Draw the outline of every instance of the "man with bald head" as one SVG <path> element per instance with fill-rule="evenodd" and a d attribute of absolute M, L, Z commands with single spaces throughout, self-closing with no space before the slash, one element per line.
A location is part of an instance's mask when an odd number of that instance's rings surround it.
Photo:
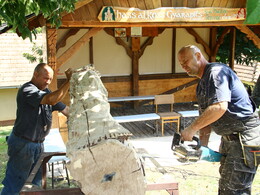
<path fill-rule="evenodd" d="M 200 116 L 189 126 L 182 131 L 181 134 L 183 140 L 192 140 L 192 137 L 200 130 L 209 125 L 217 134 L 222 136 L 220 150 L 222 156 L 220 164 L 219 194 L 224 195 L 244 195 L 251 194 L 251 186 L 260 161 L 259 157 L 255 155 L 260 149 L 260 121 L 256 112 L 256 108 L 254 103 L 249 96 L 244 86 L 232 69 L 226 65 L 221 63 L 209 63 L 205 58 L 199 48 L 193 45 L 189 45 L 180 49 L 178 53 L 178 59 L 183 69 L 190 75 L 200 78 L 196 91 L 197 100 L 199 105 Z"/>
<path fill-rule="evenodd" d="M 43 142 L 50 130 L 52 121 L 52 111 L 59 111 L 68 117 L 69 108 L 60 101 L 64 98 L 69 88 L 69 81 L 73 71 L 69 69 L 65 72 L 67 79 L 59 89 L 53 92 L 48 89 L 48 86 L 51 82 L 53 78 L 53 71 L 51 67 L 44 63 L 40 63 L 35 68 L 32 79 L 20 87 L 17 96 L 17 115 L 13 129 L 8 139 L 8 153 L 9 159 L 7 164 L 6 173 L 3 183 L 4 187 L 0 195 L 15 195 L 19 193 L 38 159 L 43 151 Z M 41 170 L 39 170 L 32 183 L 36 185 L 41 185 Z"/>

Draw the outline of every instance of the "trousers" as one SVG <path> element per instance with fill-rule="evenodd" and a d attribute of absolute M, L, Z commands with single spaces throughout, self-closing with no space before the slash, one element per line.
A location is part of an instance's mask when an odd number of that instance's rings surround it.
<path fill-rule="evenodd" d="M 257 166 L 251 167 L 247 166 L 244 161 L 244 157 L 242 151 L 241 143 L 237 140 L 228 140 L 222 139 L 220 150 L 220 151 L 222 155 L 219 172 L 220 172 L 219 189 L 219 195 L 250 195 L 251 193 L 251 186 L 255 175 L 257 171 Z"/>
<path fill-rule="evenodd" d="M 7 141 L 8 145 L 8 154 L 9 158 L 7 164 L 5 177 L 2 183 L 5 186 L 2 190 L 1 195 L 18 195 L 25 183 L 35 165 L 44 149 L 42 143 L 35 143 L 16 136 L 12 132 Z M 33 184 L 40 186 L 41 185 L 42 171 L 41 167 L 33 180 Z"/>

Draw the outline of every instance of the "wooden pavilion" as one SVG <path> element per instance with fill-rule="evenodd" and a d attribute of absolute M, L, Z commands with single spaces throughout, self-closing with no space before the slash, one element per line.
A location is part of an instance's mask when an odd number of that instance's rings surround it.
<path fill-rule="evenodd" d="M 234 58 L 236 29 L 242 31 L 260 49 L 260 29 L 259 25 L 245 25 L 244 22 L 246 15 L 246 0 L 194 0 L 190 1 L 186 0 L 81 0 L 76 3 L 74 12 L 68 14 L 64 13 L 62 19 L 62 24 L 59 29 L 53 28 L 41 15 L 30 19 L 29 22 L 31 28 L 42 26 L 46 26 L 46 42 L 48 63 L 57 73 L 51 87 L 54 89 L 61 83 L 63 78 L 60 76 L 62 68 L 74 66 L 70 64 L 76 64 L 79 60 L 77 55 L 81 49 L 86 48 L 85 53 L 80 56 L 84 58 L 84 64 L 100 64 L 97 69 L 101 72 L 101 77 L 110 97 L 125 96 L 151 95 L 169 93 L 174 93 L 176 102 L 183 102 L 196 101 L 195 96 L 195 90 L 197 79 L 189 76 L 181 70 L 176 58 L 176 53 L 187 36 L 194 38 L 194 44 L 198 44 L 208 57 L 209 61 L 215 61 L 217 52 L 226 34 L 231 33 L 232 37 L 230 44 L 230 61 L 229 65 L 233 68 L 234 64 Z M 157 59 L 153 56 L 159 57 L 164 55 L 165 51 L 168 53 L 166 57 L 168 61 L 162 62 L 163 66 L 167 66 L 167 70 L 162 72 L 158 71 L 161 65 L 157 63 L 153 71 L 148 71 L 154 67 L 150 64 Z M 116 49 L 107 61 L 106 52 L 112 52 L 115 47 L 120 47 L 126 57 L 122 59 Z M 154 61 L 141 61 L 144 54 L 148 55 L 147 51 L 151 46 L 159 47 L 147 56 Z M 167 35 L 164 45 L 156 42 L 156 38 L 165 34 L 166 29 L 170 29 Z M 96 44 L 97 36 L 101 32 L 105 32 L 107 38 L 102 38 L 103 44 Z M 224 27 L 223 33 L 217 37 L 217 31 L 218 27 Z M 117 74 L 111 74 L 119 69 L 126 69 L 129 71 Z M 108 74 L 102 74 L 103 69 L 110 69 Z M 205 29 L 207 33 L 200 33 L 199 29 Z M 111 63 L 117 64 L 120 59 L 120 65 L 111 66 Z M 113 45 L 107 40 L 113 40 Z M 128 57 L 127 62 L 121 62 Z M 69 98 L 64 103 L 69 104 Z M 167 44 L 167 50 L 163 47 Z M 130 65 L 124 68 L 125 64 Z M 100 54 L 101 49 L 104 53 Z M 105 59 L 101 60 L 103 55 Z M 105 46 L 106 50 L 102 50 Z M 162 56 L 159 60 L 163 60 Z M 146 67 L 141 71 L 142 67 Z"/>

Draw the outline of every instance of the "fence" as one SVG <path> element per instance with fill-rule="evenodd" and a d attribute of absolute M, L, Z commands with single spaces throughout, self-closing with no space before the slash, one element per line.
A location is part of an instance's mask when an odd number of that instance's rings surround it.
<path fill-rule="evenodd" d="M 253 66 L 249 65 L 245 65 L 235 64 L 234 69 L 236 72 L 239 78 L 243 81 L 252 82 L 256 83 L 257 80 L 260 74 L 260 62 L 257 62 L 252 65 Z"/>

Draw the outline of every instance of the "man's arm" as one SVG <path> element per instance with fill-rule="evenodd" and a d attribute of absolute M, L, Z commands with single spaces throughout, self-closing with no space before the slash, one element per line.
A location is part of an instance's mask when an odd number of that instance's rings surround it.
<path fill-rule="evenodd" d="M 67 106 L 66 105 L 65 109 L 64 109 L 60 112 L 67 117 L 69 116 L 69 107 Z"/>
<path fill-rule="evenodd" d="M 221 102 L 210 105 L 193 123 L 182 131 L 181 133 L 183 140 L 190 141 L 192 140 L 192 138 L 196 133 L 196 132 L 205 127 L 218 120 L 226 111 L 228 106 L 228 102 L 226 101 L 222 102 Z"/>
<path fill-rule="evenodd" d="M 64 98 L 70 86 L 69 80 L 70 80 L 72 73 L 73 73 L 71 69 L 66 70 L 65 72 L 67 79 L 58 90 L 55 91 L 44 96 L 41 102 L 41 104 L 55 105 L 56 104 Z"/>

